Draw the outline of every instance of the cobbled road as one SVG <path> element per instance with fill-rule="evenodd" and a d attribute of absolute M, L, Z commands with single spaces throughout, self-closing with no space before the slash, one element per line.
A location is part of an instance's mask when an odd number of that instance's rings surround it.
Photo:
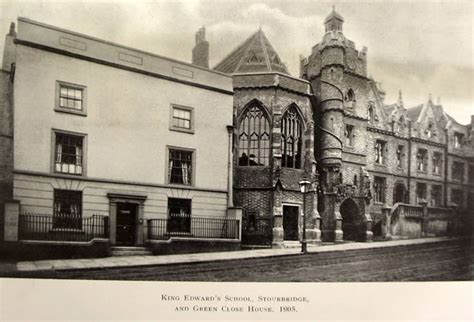
<path fill-rule="evenodd" d="M 370 249 L 329 252 L 316 254 L 284 256 L 241 260 L 232 260 L 200 263 L 128 268 L 120 268 L 74 271 L 38 272 L 29 274 L 23 273 L 20 277 L 72 279 L 136 280 L 173 281 L 228 281 L 251 282 L 331 282 L 394 281 L 460 281 L 473 280 L 474 274 L 474 248 L 472 242 L 467 240 L 438 243 Z"/>

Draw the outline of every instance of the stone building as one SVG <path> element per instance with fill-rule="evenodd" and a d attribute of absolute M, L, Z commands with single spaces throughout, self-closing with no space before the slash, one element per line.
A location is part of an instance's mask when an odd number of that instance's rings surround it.
<path fill-rule="evenodd" d="M 344 18 L 333 10 L 324 22 L 325 30 L 322 41 L 314 46 L 310 56 L 301 60 L 299 79 L 291 76 L 261 29 L 246 40 L 221 62 L 215 66 L 216 70 L 233 75 L 234 99 L 234 204 L 244 209 L 243 243 L 284 246 L 285 242 L 302 238 L 302 220 L 306 218 L 307 242 L 354 240 L 369 241 L 383 234 L 388 228 L 381 210 L 391 208 L 397 204 L 414 205 L 425 202 L 432 208 L 455 207 L 458 213 L 465 211 L 473 198 L 474 163 L 473 120 L 466 126 L 460 125 L 445 112 L 439 102 L 435 104 L 430 97 L 425 105 L 405 109 L 401 91 L 397 103 L 386 105 L 384 92 L 374 80 L 367 76 L 367 47 L 357 50 L 354 42 L 345 37 L 343 30 Z M 307 195 L 304 217 L 302 212 L 303 196 L 298 187 L 298 181 L 308 178 L 312 184 L 311 193 Z M 447 224 L 441 220 L 433 225 L 434 234 L 447 234 Z"/>
<path fill-rule="evenodd" d="M 66 230 L 83 236 L 75 219 L 102 214 L 104 218 L 100 236 L 110 245 L 149 246 L 159 252 L 191 251 L 193 241 L 197 250 L 207 250 L 206 242 L 216 249 L 239 247 L 241 241 L 245 246 L 288 247 L 305 238 L 308 243 L 352 241 L 369 241 L 376 237 L 395 235 L 414 237 L 455 233 L 473 219 L 474 181 L 474 116 L 468 125 L 458 124 L 431 95 L 424 104 L 406 108 L 400 91 L 397 103 L 387 104 L 381 86 L 367 74 L 367 48 L 358 49 L 343 33 L 344 18 L 333 10 L 324 21 L 325 31 L 321 41 L 313 47 L 309 56 L 301 59 L 299 77 L 292 76 L 261 28 L 245 40 L 213 68 L 209 68 L 209 45 L 203 27 L 196 33 L 191 65 L 22 18 L 18 18 L 19 32 L 13 27 L 7 36 L 0 81 L 0 196 L 3 240 L 10 241 L 25 233 L 29 213 L 46 215 L 54 227 L 33 237 L 50 238 Z M 301 193 L 301 181 L 309 181 L 309 191 Z"/>

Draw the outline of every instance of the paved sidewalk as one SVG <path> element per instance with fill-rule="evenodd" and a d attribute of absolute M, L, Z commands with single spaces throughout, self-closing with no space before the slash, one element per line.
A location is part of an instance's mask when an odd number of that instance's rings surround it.
<path fill-rule="evenodd" d="M 229 260 L 270 257 L 300 254 L 300 248 L 286 248 L 284 249 L 266 249 L 203 253 L 171 255 L 122 256 L 90 259 L 38 260 L 40 261 L 24 261 L 16 263 L 16 271 L 25 272 L 57 270 L 55 271 L 68 270 L 99 269 L 103 268 L 151 266 L 187 263 L 209 262 L 223 260 Z M 356 242 L 316 246 L 312 245 L 308 245 L 308 253 L 321 253 L 326 252 L 376 248 L 410 245 L 456 240 L 458 238 L 439 237 L 437 238 L 409 239 L 371 242 L 370 243 Z M 2 269 L 0 265 L 0 274 Z"/>

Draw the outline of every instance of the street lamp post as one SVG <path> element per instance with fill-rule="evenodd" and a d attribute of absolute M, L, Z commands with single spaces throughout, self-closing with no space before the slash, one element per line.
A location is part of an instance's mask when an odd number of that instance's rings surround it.
<path fill-rule="evenodd" d="M 305 213 L 306 205 L 306 194 L 308 190 L 309 185 L 312 184 L 308 180 L 307 178 L 303 178 L 303 180 L 299 182 L 300 190 L 302 192 L 303 196 L 303 209 L 302 214 L 303 226 L 302 243 L 302 247 L 301 251 L 303 254 L 307 254 L 307 250 L 306 231 L 306 217 Z"/>

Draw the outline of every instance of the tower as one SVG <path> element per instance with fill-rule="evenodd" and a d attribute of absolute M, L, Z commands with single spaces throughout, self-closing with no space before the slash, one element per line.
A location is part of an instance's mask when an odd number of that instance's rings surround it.
<path fill-rule="evenodd" d="M 356 50 L 354 42 L 346 38 L 343 33 L 343 27 L 344 19 L 334 8 L 324 21 L 325 31 L 322 41 L 313 47 L 311 55 L 301 61 L 301 77 L 310 81 L 314 95 L 313 105 L 316 128 L 315 150 L 320 174 L 320 207 L 322 239 L 328 241 L 342 241 L 342 220 L 338 204 L 343 194 L 342 157 L 345 126 L 345 114 L 364 115 L 362 110 L 368 87 L 366 79 L 366 50 L 365 46 L 360 52 Z"/>

